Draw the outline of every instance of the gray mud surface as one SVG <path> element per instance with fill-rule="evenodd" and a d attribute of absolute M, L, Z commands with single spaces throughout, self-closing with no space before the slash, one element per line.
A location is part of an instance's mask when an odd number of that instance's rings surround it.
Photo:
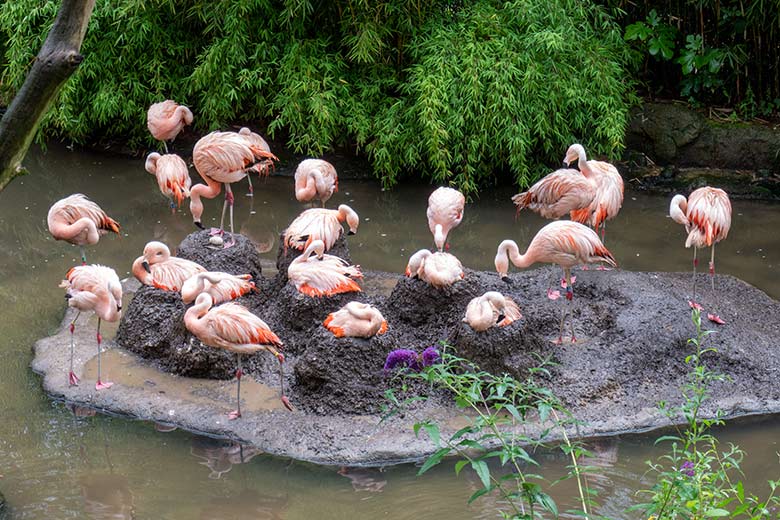
<path fill-rule="evenodd" d="M 661 399 L 676 404 L 688 370 L 683 359 L 694 350 L 686 340 L 695 333 L 687 304 L 691 273 L 655 273 L 577 269 L 572 310 L 578 343 L 553 344 L 565 299 L 548 300 L 547 288 L 559 288 L 560 268 L 548 267 L 512 273 L 508 285 L 494 273 L 466 270 L 465 279 L 442 291 L 398 274 L 365 272 L 364 292 L 318 299 L 300 296 L 281 274 L 264 279 L 251 242 L 243 240 L 229 250 L 205 250 L 206 231 L 186 238 L 177 254 L 230 272 L 255 274 L 259 292 L 238 300 L 267 322 L 285 344 L 285 387 L 296 412 L 285 411 L 278 399 L 279 377 L 277 359 L 263 352 L 245 358 L 242 391 L 243 419 L 228 422 L 226 412 L 235 406 L 234 356 L 202 345 L 185 330 L 181 318 L 186 308 L 178 295 L 126 281 L 126 309 L 114 342 L 106 342 L 102 366 L 116 386 L 99 392 L 94 390 L 95 366 L 94 319 L 81 319 L 76 329 L 76 372 L 83 379 L 80 387 L 67 386 L 69 309 L 58 334 L 41 340 L 35 346 L 34 370 L 44 375 L 44 389 L 57 398 L 122 415 L 176 425 L 192 431 L 244 441 L 270 453 L 323 464 L 380 465 L 419 459 L 436 449 L 426 437 L 415 438 L 411 425 L 426 417 L 440 422 L 443 436 L 464 426 L 464 417 L 444 394 L 413 384 L 405 395 L 428 394 L 428 401 L 415 403 L 407 412 L 380 423 L 385 390 L 400 384 L 382 370 L 388 352 L 405 347 L 419 351 L 444 339 L 460 354 L 488 370 L 524 378 L 540 357 L 556 362 L 542 383 L 557 394 L 583 424 L 573 435 L 587 437 L 639 431 L 670 425 L 655 406 Z M 705 321 L 705 327 L 717 330 L 705 340 L 718 351 L 705 355 L 708 366 L 733 380 L 714 385 L 708 414 L 720 407 L 729 417 L 780 411 L 780 387 L 774 383 L 780 370 L 780 305 L 759 290 L 731 276 L 716 275 L 717 299 L 712 297 L 702 274 L 702 303 L 707 311 L 719 313 L 728 323 L 721 327 Z M 335 338 L 321 325 L 326 316 L 352 299 L 372 302 L 390 323 L 388 333 L 369 339 Z M 461 321 L 468 300 L 489 290 L 499 290 L 519 303 L 524 318 L 507 327 L 476 333 Z M 543 430 L 543 424 L 523 424 L 524 433 Z M 228 254 L 238 265 L 234 268 L 221 262 Z"/>

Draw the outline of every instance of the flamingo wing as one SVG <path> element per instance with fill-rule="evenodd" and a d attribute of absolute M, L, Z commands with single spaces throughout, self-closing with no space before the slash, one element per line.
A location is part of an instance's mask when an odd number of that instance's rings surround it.
<path fill-rule="evenodd" d="M 98 229 L 105 233 L 110 231 L 119 234 L 120 230 L 120 224 L 111 218 L 95 203 L 82 194 L 73 194 L 55 203 L 50 209 L 48 215 L 48 219 L 50 231 L 53 223 L 60 222 L 70 225 L 83 218 L 86 218 L 94 222 Z"/>
<path fill-rule="evenodd" d="M 174 257 L 170 257 L 167 261 L 149 265 L 152 272 L 152 282 L 154 287 L 167 291 L 179 291 L 186 280 L 191 277 L 201 272 L 206 272 L 205 268 L 194 262 L 180 258 Z"/>
<path fill-rule="evenodd" d="M 210 335 L 210 339 L 220 347 L 239 353 L 251 353 L 262 349 L 261 345 L 268 345 L 281 346 L 282 342 L 264 321 L 239 304 L 230 302 L 211 309 L 204 318 Z"/>
<path fill-rule="evenodd" d="M 716 188 L 704 187 L 696 190 L 691 194 L 688 200 L 687 216 L 692 228 L 685 246 L 689 248 L 691 244 L 697 247 L 709 246 L 726 238 L 730 229 L 732 210 L 729 198 L 725 191 Z"/>
<path fill-rule="evenodd" d="M 562 169 L 549 174 L 533 185 L 528 191 L 514 196 L 513 201 L 518 207 L 518 211 L 526 207 L 538 213 L 545 218 L 559 218 L 575 210 L 586 208 L 590 205 L 595 195 L 595 187 L 593 182 L 586 178 L 577 170 L 569 169 Z"/>

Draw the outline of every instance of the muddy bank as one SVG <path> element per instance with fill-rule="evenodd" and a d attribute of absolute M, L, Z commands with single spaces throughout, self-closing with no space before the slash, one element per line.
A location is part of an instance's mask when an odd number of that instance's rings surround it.
<path fill-rule="evenodd" d="M 577 342 L 553 345 L 563 300 L 548 300 L 547 290 L 560 284 L 558 268 L 541 268 L 512 274 L 508 285 L 491 272 L 466 271 L 465 279 L 442 291 L 417 280 L 390 273 L 365 272 L 364 293 L 317 299 L 301 297 L 290 284 L 278 285 L 275 277 L 258 277 L 259 292 L 242 298 L 242 302 L 267 322 L 285 343 L 285 384 L 296 412 L 283 410 L 278 398 L 279 378 L 276 358 L 261 352 L 248 359 L 242 390 L 243 419 L 229 422 L 225 414 L 234 406 L 233 356 L 202 346 L 177 325 L 185 309 L 178 296 L 127 282 L 126 310 L 116 342 L 109 342 L 102 365 L 116 385 L 107 391 L 95 392 L 94 319 L 77 327 L 76 371 L 84 380 L 79 387 L 67 387 L 69 311 L 58 334 L 37 342 L 33 368 L 44 375 L 44 386 L 48 393 L 72 402 L 138 418 L 169 423 L 194 431 L 243 440 L 267 452 L 325 464 L 376 465 L 418 459 L 435 449 L 426 439 L 413 436 L 412 423 L 430 417 L 442 423 L 445 434 L 463 427 L 463 418 L 445 395 L 421 386 L 410 388 L 408 395 L 425 392 L 431 399 L 414 405 L 407 413 L 380 424 L 384 390 L 397 385 L 382 369 L 387 353 L 399 347 L 420 351 L 444 338 L 459 354 L 496 373 L 506 372 L 523 379 L 539 355 L 556 363 L 544 383 L 585 423 L 575 435 L 592 436 L 642 430 L 669 424 L 655 407 L 659 399 L 675 403 L 688 372 L 683 360 L 692 351 L 686 340 L 694 333 L 687 304 L 691 274 L 578 270 L 572 305 Z M 773 383 L 780 368 L 780 351 L 776 341 L 780 327 L 780 305 L 757 289 L 733 277 L 717 275 L 719 294 L 716 300 L 707 290 L 700 300 L 707 310 L 718 312 L 728 323 L 707 338 L 708 344 L 718 350 L 705 356 L 710 367 L 731 377 L 733 382 L 714 385 L 710 414 L 716 407 L 733 416 L 780 411 L 780 389 Z M 336 339 L 321 325 L 326 316 L 352 299 L 371 302 L 382 311 L 390 326 L 386 334 L 368 339 Z M 461 321 L 468 300 L 489 290 L 499 290 L 518 301 L 524 318 L 505 328 L 476 333 Z M 199 232 L 186 239 L 197 244 L 202 238 Z M 532 430 L 542 425 L 525 425 Z"/>

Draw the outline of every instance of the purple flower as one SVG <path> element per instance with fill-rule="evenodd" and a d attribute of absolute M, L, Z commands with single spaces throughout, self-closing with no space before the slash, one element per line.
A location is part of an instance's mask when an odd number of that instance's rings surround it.
<path fill-rule="evenodd" d="M 689 477 L 691 477 L 695 476 L 694 465 L 695 464 L 691 461 L 684 461 L 680 468 L 680 472 Z"/>
<path fill-rule="evenodd" d="M 431 366 L 441 361 L 441 357 L 436 347 L 434 346 L 430 346 L 425 349 L 422 354 L 422 362 L 424 367 Z"/>
<path fill-rule="evenodd" d="M 398 367 L 403 367 L 413 369 L 419 369 L 418 354 L 412 350 L 406 349 L 397 349 L 389 353 L 384 364 L 384 371 L 388 372 Z"/>

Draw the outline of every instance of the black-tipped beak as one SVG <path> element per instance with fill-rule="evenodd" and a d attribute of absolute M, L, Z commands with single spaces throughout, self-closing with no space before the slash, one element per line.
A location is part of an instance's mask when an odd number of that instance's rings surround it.
<path fill-rule="evenodd" d="M 195 226 L 202 230 L 205 230 L 205 228 L 201 222 L 199 221 L 194 221 Z"/>
<path fill-rule="evenodd" d="M 351 235 L 355 235 L 357 233 L 353 232 L 355 231 L 349 230 L 347 234 L 351 236 Z"/>
<path fill-rule="evenodd" d="M 565 160 L 563 161 L 563 165 L 565 168 L 569 167 L 570 163 L 569 163 Z"/>
<path fill-rule="evenodd" d="M 117 308 L 117 312 L 121 312 L 122 308 L 122 306 L 121 305 L 117 305 L 116 308 Z"/>
<path fill-rule="evenodd" d="M 502 277 L 502 281 L 504 281 L 506 283 L 511 285 L 512 283 L 511 279 L 507 276 L 503 276 L 505 277 Z"/>
<path fill-rule="evenodd" d="M 300 234 L 299 239 L 303 241 L 308 241 L 309 237 L 310 239 L 309 235 L 301 235 Z"/>
<path fill-rule="evenodd" d="M 70 293 L 66 293 L 64 296 L 66 300 L 70 300 L 68 299 L 72 298 L 72 295 Z"/>
<path fill-rule="evenodd" d="M 505 319 L 506 317 L 506 316 L 502 314 L 498 314 L 500 315 L 498 316 L 496 322 L 499 323 Z"/>
<path fill-rule="evenodd" d="M 147 273 L 151 274 L 151 270 L 148 262 L 143 260 L 142 265 L 144 269 Z"/>

